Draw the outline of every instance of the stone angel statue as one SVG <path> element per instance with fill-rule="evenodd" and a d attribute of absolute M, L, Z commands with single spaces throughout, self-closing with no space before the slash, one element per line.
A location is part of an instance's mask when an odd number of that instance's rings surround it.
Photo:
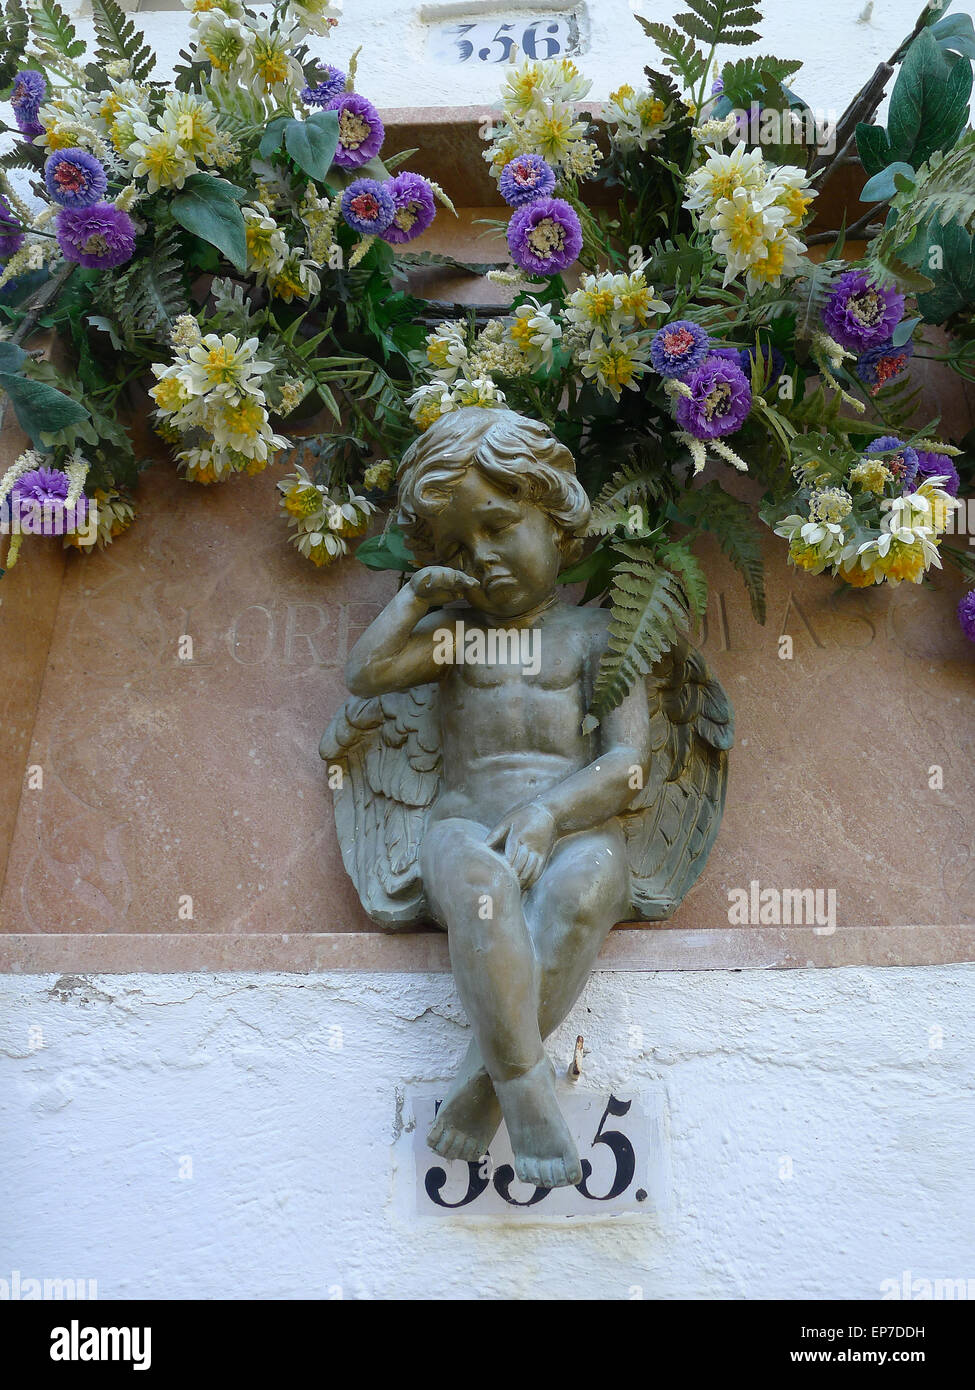
<path fill-rule="evenodd" d="M 521 1180 L 550 1188 L 582 1181 L 579 1156 L 557 1103 L 553 1069 L 542 1044 L 578 999 L 609 930 L 627 916 L 659 921 L 673 913 L 704 866 L 722 816 L 733 727 L 731 704 L 698 653 L 681 643 L 589 733 L 583 722 L 610 624 L 608 610 L 561 602 L 557 575 L 579 556 L 591 509 L 568 450 L 541 424 L 504 409 L 463 408 L 440 417 L 406 452 L 400 471 L 398 520 L 420 567 L 364 633 L 350 655 L 345 676 L 353 694 L 322 737 L 320 755 L 343 771 L 334 788 L 336 826 L 345 864 L 369 916 L 393 930 L 432 920 L 447 930 L 452 970 L 474 1034 L 468 1054 L 427 1139 L 446 1158 L 476 1160 L 486 1153 L 503 1116 Z"/>

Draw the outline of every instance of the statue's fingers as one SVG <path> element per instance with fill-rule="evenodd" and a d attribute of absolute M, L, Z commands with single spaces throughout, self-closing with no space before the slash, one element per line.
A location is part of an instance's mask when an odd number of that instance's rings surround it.
<path fill-rule="evenodd" d="M 518 878 L 521 885 L 529 858 L 530 852 L 525 845 L 519 845 L 516 849 L 513 855 L 509 855 L 509 859 L 513 870 Z"/>
<path fill-rule="evenodd" d="M 541 856 L 536 853 L 532 853 L 529 858 L 529 861 L 524 881 L 522 885 L 525 890 L 529 889 L 534 886 L 540 875 L 543 867 L 543 861 Z"/>
<path fill-rule="evenodd" d="M 489 847 L 497 849 L 507 839 L 509 831 L 509 827 L 506 822 L 502 822 L 490 831 L 486 838 L 486 843 Z"/>

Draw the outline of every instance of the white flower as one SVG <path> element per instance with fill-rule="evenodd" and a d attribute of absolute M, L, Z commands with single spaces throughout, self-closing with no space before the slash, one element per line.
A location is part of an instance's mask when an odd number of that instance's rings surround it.
<path fill-rule="evenodd" d="M 152 193 L 163 187 L 182 188 L 187 177 L 196 171 L 195 160 L 183 149 L 175 132 L 171 129 L 155 129 L 144 123 L 134 124 L 134 140 L 127 152 L 127 157 L 136 161 L 132 172 L 134 177 L 146 176 L 148 193 Z"/>
<path fill-rule="evenodd" d="M 174 135 L 187 156 L 206 158 L 211 154 L 217 143 L 217 119 L 215 110 L 210 102 L 194 94 L 170 90 L 165 97 L 161 125 L 163 130 Z"/>
<path fill-rule="evenodd" d="M 687 209 L 701 212 L 704 222 L 709 221 L 722 200 L 730 198 L 737 188 L 757 192 L 764 189 L 766 184 L 766 167 L 760 150 L 747 151 L 745 141 L 741 141 L 728 155 L 714 149 L 704 164 L 690 175 L 686 183 L 687 195 L 683 203 Z"/>
<path fill-rule="evenodd" d="M 190 348 L 178 374 L 183 385 L 194 396 L 212 393 L 234 401 L 242 395 L 254 395 L 263 401 L 259 378 L 271 370 L 274 364 L 256 359 L 259 341 L 255 336 L 241 343 L 235 335 L 228 333 L 221 337 L 216 334 L 208 334 L 197 344 Z"/>
<path fill-rule="evenodd" d="M 756 262 L 765 258 L 768 244 L 780 229 L 785 210 L 770 205 L 770 195 L 764 190 L 755 190 L 739 185 L 730 196 L 719 200 L 711 220 L 711 226 L 714 233 L 713 248 L 727 260 L 724 278 L 725 285 L 736 275 L 747 270 Z"/>
<path fill-rule="evenodd" d="M 595 379 L 598 388 L 608 392 L 619 402 L 623 388 L 637 391 L 640 379 L 648 369 L 649 343 L 645 335 L 636 334 L 625 337 L 615 334 L 607 340 L 598 331 L 593 337 L 589 348 L 576 355 L 583 377 Z"/>
<path fill-rule="evenodd" d="M 294 18 L 308 31 L 317 35 L 326 35 L 337 23 L 342 5 L 334 0 L 290 0 L 286 10 L 287 15 Z"/>
<path fill-rule="evenodd" d="M 438 326 L 436 332 L 427 335 L 426 346 L 426 359 L 428 367 L 434 376 L 445 382 L 452 382 L 468 364 L 469 354 L 464 326 L 460 324 L 446 321 Z"/>
<path fill-rule="evenodd" d="M 534 367 L 552 365 L 555 345 L 562 336 L 562 328 L 535 299 L 529 299 L 527 303 L 520 305 L 507 329 L 513 342 Z"/>

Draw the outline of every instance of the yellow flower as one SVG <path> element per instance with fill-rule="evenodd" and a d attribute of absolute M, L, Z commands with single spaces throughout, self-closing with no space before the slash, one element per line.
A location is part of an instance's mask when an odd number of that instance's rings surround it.
<path fill-rule="evenodd" d="M 883 494 L 887 483 L 892 481 L 893 475 L 888 467 L 880 459 L 870 460 L 864 459 L 853 468 L 850 473 L 850 483 L 865 491 L 869 491 L 879 496 Z"/>
<path fill-rule="evenodd" d="M 255 71 L 263 86 L 263 91 L 268 92 L 274 87 L 285 84 L 288 80 L 291 70 L 289 55 L 286 47 L 276 35 L 268 34 L 256 36 L 251 56 Z"/>
<path fill-rule="evenodd" d="M 906 543 L 894 538 L 891 543 L 886 556 L 879 557 L 876 563 L 878 567 L 888 579 L 898 582 L 902 581 L 919 582 L 927 567 L 924 549 L 920 542 Z"/>
<path fill-rule="evenodd" d="M 635 89 L 629 84 L 624 84 L 611 93 L 609 99 L 611 103 L 622 105 L 623 102 L 635 96 Z"/>
<path fill-rule="evenodd" d="M 292 515 L 299 518 L 305 518 L 314 514 L 321 509 L 323 501 L 322 496 L 318 488 L 312 484 L 305 484 L 299 483 L 283 496 L 283 507 Z"/>

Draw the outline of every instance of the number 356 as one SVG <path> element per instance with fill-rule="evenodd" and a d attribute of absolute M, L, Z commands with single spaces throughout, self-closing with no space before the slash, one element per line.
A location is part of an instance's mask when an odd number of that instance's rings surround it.
<path fill-rule="evenodd" d="M 531 60 L 552 58 L 562 51 L 562 24 L 558 21 L 547 23 L 536 21 L 523 29 L 518 37 L 519 25 L 502 23 L 489 43 L 479 47 L 478 29 L 484 34 L 490 34 L 490 28 L 473 24 L 461 24 L 454 27 L 459 62 L 466 62 L 475 55 L 482 62 L 504 63 L 510 61 L 516 46 L 520 48 L 525 57 Z"/>

